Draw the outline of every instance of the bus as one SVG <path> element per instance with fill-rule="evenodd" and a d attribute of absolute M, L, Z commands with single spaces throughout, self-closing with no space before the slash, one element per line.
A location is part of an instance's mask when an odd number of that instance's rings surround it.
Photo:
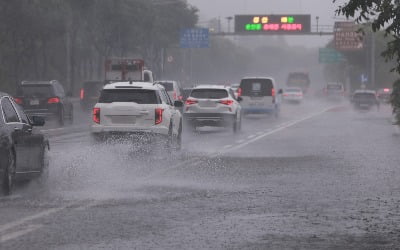
<path fill-rule="evenodd" d="M 286 83 L 287 87 L 298 87 L 302 89 L 303 93 L 306 93 L 309 88 L 310 84 L 310 79 L 308 73 L 302 72 L 290 72 L 288 76 L 287 81 Z"/>

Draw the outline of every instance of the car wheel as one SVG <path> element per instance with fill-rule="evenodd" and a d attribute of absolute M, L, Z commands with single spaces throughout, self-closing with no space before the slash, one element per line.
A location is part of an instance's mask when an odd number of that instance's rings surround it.
<path fill-rule="evenodd" d="M 240 125 L 238 119 L 238 114 L 236 114 L 233 119 L 234 120 L 233 123 L 233 132 L 236 133 L 240 130 Z"/>
<path fill-rule="evenodd" d="M 62 108 L 60 108 L 58 122 L 60 126 L 64 126 L 64 109 Z"/>
<path fill-rule="evenodd" d="M 177 151 L 181 150 L 182 142 L 182 121 L 181 121 L 179 126 L 177 138 L 176 136 L 176 142 L 175 147 Z"/>
<path fill-rule="evenodd" d="M 72 106 L 69 114 L 69 120 L 68 121 L 70 125 L 72 125 L 74 120 L 73 113 L 73 108 Z"/>
<path fill-rule="evenodd" d="M 3 194 L 7 196 L 12 194 L 13 185 L 15 173 L 15 155 L 13 151 L 11 150 L 10 149 L 8 160 L 8 164 L 4 170 L 2 178 L 2 190 Z"/>
<path fill-rule="evenodd" d="M 37 181 L 40 186 L 44 186 L 47 184 L 49 177 L 49 165 L 48 150 L 45 145 L 45 147 L 42 149 L 44 150 L 43 153 L 42 163 L 42 167 L 40 175 Z"/>

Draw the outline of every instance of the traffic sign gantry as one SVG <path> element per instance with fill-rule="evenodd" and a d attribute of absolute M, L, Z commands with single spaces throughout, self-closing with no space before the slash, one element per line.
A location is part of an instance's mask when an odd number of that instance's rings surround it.
<path fill-rule="evenodd" d="M 337 63 L 342 62 L 346 60 L 344 56 L 339 52 L 333 48 L 320 48 L 319 51 L 319 62 L 322 63 Z"/>
<path fill-rule="evenodd" d="M 182 29 L 180 33 L 180 47 L 183 48 L 209 48 L 209 30 L 206 28 L 196 28 L 192 29 Z"/>
<path fill-rule="evenodd" d="M 275 35 L 280 34 L 306 34 L 311 32 L 311 15 L 289 15 L 285 14 L 283 15 L 235 15 L 235 33 L 251 33 L 255 34 L 256 33 L 271 34 Z"/>

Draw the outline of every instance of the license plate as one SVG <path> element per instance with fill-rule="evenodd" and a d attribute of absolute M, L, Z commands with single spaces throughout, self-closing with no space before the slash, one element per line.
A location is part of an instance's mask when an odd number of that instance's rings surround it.
<path fill-rule="evenodd" d="M 117 124 L 135 124 L 136 120 L 136 117 L 134 116 L 112 116 L 112 123 Z"/>
<path fill-rule="evenodd" d="M 30 100 L 30 105 L 39 105 L 39 100 L 35 100 L 37 99 L 33 100 Z"/>
<path fill-rule="evenodd" d="M 250 103 L 250 106 L 259 106 L 257 107 L 263 106 L 263 103 Z"/>

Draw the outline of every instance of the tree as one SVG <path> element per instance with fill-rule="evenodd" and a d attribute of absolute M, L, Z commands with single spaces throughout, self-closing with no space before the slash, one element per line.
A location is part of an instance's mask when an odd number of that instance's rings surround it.
<path fill-rule="evenodd" d="M 395 60 L 396 63 L 392 70 L 400 74 L 400 0 L 351 0 L 342 5 L 340 5 L 336 12 L 340 15 L 344 15 L 347 17 L 354 17 L 357 23 L 361 23 L 366 22 L 371 23 L 372 30 L 375 32 L 381 30 L 385 32 L 386 37 L 390 37 L 390 41 L 387 44 L 386 50 L 382 51 L 382 56 L 388 61 Z M 396 81 L 394 85 L 393 93 L 391 99 L 393 110 L 397 117 L 397 121 L 400 121 L 400 90 L 399 86 L 400 82 Z M 333 0 L 335 3 L 337 0 Z"/>

